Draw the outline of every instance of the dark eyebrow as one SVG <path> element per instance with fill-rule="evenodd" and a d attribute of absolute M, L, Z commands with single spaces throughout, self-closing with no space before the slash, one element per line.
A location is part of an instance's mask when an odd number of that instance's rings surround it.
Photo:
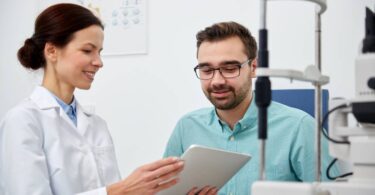
<path fill-rule="evenodd" d="M 87 45 L 88 45 L 92 47 L 97 48 L 95 47 L 97 46 L 92 43 L 88 42 L 89 43 L 85 43 L 84 46 Z"/>
<path fill-rule="evenodd" d="M 232 65 L 236 65 L 241 64 L 239 61 L 235 60 L 228 60 L 230 61 L 226 61 L 220 62 L 219 66 Z M 199 64 L 196 66 L 201 67 L 205 67 L 209 66 L 209 67 L 211 66 L 210 63 L 204 62 Z"/>
<path fill-rule="evenodd" d="M 208 63 L 200 63 L 196 66 L 200 67 L 204 67 L 209 66 L 211 65 Z"/>
<path fill-rule="evenodd" d="M 236 64 L 234 65 L 240 64 L 242 63 L 236 60 L 231 60 L 229 61 L 225 61 L 220 63 L 220 65 L 233 65 Z"/>
<path fill-rule="evenodd" d="M 86 43 L 85 45 L 89 45 L 94 48 L 96 49 L 98 47 L 92 43 L 88 42 L 90 43 Z M 100 52 L 104 49 L 102 48 L 100 48 L 99 51 Z"/>

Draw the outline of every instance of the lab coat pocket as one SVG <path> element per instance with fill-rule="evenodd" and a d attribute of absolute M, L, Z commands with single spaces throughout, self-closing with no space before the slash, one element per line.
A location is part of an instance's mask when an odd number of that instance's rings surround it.
<path fill-rule="evenodd" d="M 113 145 L 109 145 L 111 146 L 98 147 L 94 147 L 93 149 L 97 166 L 98 172 L 102 181 L 103 184 L 106 185 L 111 184 L 119 180 L 120 178 L 116 160 L 115 153 Z"/>

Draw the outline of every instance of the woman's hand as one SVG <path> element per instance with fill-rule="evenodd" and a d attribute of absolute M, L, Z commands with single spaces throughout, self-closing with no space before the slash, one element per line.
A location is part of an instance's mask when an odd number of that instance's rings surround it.
<path fill-rule="evenodd" d="M 168 158 L 162 159 L 149 164 L 147 164 L 138 168 L 130 175 L 125 179 L 119 182 L 114 184 L 107 187 L 107 195 L 138 195 L 140 194 L 145 195 L 151 195 L 155 194 L 160 191 L 168 188 L 174 185 L 178 182 L 178 178 L 174 177 L 183 170 L 183 163 L 184 162 L 175 157 L 170 157 Z"/>

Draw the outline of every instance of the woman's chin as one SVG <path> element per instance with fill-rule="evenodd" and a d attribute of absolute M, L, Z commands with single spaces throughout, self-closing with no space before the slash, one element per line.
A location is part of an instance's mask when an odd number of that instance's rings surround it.
<path fill-rule="evenodd" d="M 83 85 L 77 86 L 78 89 L 85 90 L 89 90 L 91 88 L 91 84 L 87 84 L 89 85 Z"/>

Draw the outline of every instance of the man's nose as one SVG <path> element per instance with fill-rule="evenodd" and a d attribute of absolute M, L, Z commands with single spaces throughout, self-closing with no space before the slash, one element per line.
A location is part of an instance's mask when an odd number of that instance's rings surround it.
<path fill-rule="evenodd" d="M 217 70 L 214 70 L 212 79 L 211 80 L 211 84 L 214 85 L 220 85 L 225 83 L 226 81 L 219 69 L 215 69 Z"/>

